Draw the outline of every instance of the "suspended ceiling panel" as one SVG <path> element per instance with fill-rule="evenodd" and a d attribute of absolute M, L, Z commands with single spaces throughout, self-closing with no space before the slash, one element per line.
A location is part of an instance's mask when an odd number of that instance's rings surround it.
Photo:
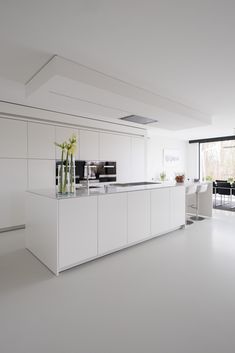
<path fill-rule="evenodd" d="M 158 121 L 150 125 L 152 126 L 172 130 L 178 130 L 204 126 L 211 123 L 211 118 L 210 116 L 179 103 L 157 95 L 151 92 L 127 83 L 86 67 L 60 57 L 55 56 L 37 73 L 32 78 L 26 85 L 26 96 L 28 100 L 42 99 L 47 101 L 58 110 L 74 114 L 99 117 L 104 120 L 118 120 L 123 116 L 135 114 L 151 118 Z"/>

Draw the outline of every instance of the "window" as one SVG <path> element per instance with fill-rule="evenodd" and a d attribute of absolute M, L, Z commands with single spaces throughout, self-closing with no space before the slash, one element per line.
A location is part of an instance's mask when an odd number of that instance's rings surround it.
<path fill-rule="evenodd" d="M 235 140 L 220 140 L 222 141 L 206 142 L 200 143 L 200 175 L 203 180 L 207 179 L 211 177 L 214 180 L 218 179 L 219 180 L 228 180 L 228 178 L 235 178 Z"/>

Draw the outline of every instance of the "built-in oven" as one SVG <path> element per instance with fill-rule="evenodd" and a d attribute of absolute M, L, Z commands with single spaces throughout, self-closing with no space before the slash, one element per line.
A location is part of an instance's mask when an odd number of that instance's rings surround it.
<path fill-rule="evenodd" d="M 82 181 L 87 180 L 87 176 L 88 174 L 88 179 L 92 182 L 102 183 L 109 182 L 115 182 L 116 180 L 116 174 L 117 170 L 116 163 L 115 161 L 104 161 L 84 160 L 76 160 L 75 163 L 75 178 L 76 184 L 82 183 Z M 56 185 L 58 185 L 58 172 L 59 166 L 62 162 L 58 161 L 56 163 Z"/>

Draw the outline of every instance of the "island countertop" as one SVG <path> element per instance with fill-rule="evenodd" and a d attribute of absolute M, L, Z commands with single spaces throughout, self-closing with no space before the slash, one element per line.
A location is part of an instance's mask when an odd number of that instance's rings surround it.
<path fill-rule="evenodd" d="M 87 187 L 81 187 L 77 189 L 74 193 L 62 195 L 57 193 L 56 189 L 43 189 L 27 190 L 27 192 L 35 194 L 40 196 L 59 200 L 63 199 L 78 198 L 92 196 L 106 195 L 111 194 L 131 192 L 145 190 L 159 189 L 164 188 L 181 187 L 186 185 L 185 183 L 165 182 L 157 182 L 150 184 L 146 185 L 130 186 L 115 186 L 115 184 L 110 184 L 105 186 L 103 185 L 99 185 L 96 187 L 87 189 Z"/>

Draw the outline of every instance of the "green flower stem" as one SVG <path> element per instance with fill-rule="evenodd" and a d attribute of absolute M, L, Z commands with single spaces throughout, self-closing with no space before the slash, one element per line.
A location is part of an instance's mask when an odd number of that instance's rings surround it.
<path fill-rule="evenodd" d="M 71 152 L 70 161 L 70 190 L 71 194 L 74 190 L 73 191 L 74 187 L 74 182 L 73 167 L 73 155 Z"/>
<path fill-rule="evenodd" d="M 63 187 L 63 169 L 64 155 L 64 151 L 62 148 L 61 157 L 61 163 L 60 176 L 59 191 L 61 193 L 62 193 Z"/>
<path fill-rule="evenodd" d="M 68 167 L 68 153 L 67 151 L 66 158 L 65 172 L 64 179 L 63 191 L 65 194 L 66 190 L 67 181 Z"/>

